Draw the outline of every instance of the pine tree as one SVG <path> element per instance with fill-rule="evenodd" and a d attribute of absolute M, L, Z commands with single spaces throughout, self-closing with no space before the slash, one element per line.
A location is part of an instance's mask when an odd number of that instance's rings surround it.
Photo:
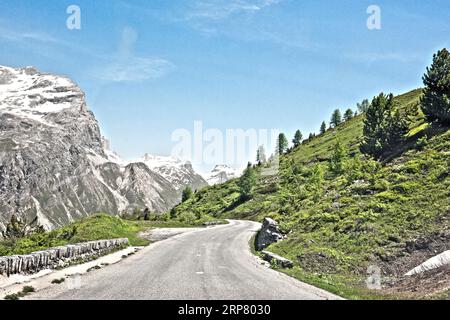
<path fill-rule="evenodd" d="M 254 170 L 250 164 L 245 170 L 243 174 L 240 178 L 237 184 L 240 190 L 241 198 L 243 199 L 247 199 L 251 198 L 253 194 L 253 190 L 256 184 L 256 175 Z"/>
<path fill-rule="evenodd" d="M 357 103 L 357 108 L 360 114 L 364 113 L 368 110 L 370 103 L 369 105 L 369 101 L 368 99 L 364 99 L 361 103 Z"/>
<path fill-rule="evenodd" d="M 257 155 L 256 160 L 259 165 L 263 164 L 267 162 L 267 159 L 265 149 L 263 145 L 262 145 L 258 147 L 257 151 Z"/>
<path fill-rule="evenodd" d="M 421 100 L 421 107 L 428 121 L 432 122 L 436 121 L 444 123 L 450 123 L 450 52 L 444 48 L 434 55 L 431 67 L 427 67 L 426 73 L 423 77 L 423 81 L 425 86 L 424 94 Z"/>
<path fill-rule="evenodd" d="M 325 121 L 323 121 L 320 128 L 320 134 L 324 134 L 327 130 L 327 125 Z"/>
<path fill-rule="evenodd" d="M 277 142 L 277 149 L 276 149 L 278 154 L 281 155 L 285 153 L 288 147 L 288 141 L 284 133 L 280 133 Z"/>
<path fill-rule="evenodd" d="M 342 117 L 341 113 L 339 109 L 336 109 L 333 113 L 331 117 L 331 119 L 330 123 L 332 127 L 336 127 L 342 123 Z"/>
<path fill-rule="evenodd" d="M 303 136 L 300 130 L 297 130 L 294 137 L 293 141 L 294 147 L 295 148 L 301 145 L 302 140 L 303 138 Z"/>
<path fill-rule="evenodd" d="M 348 121 L 352 119 L 354 115 L 354 114 L 353 110 L 349 108 L 349 110 L 348 108 L 344 114 L 344 121 Z"/>
<path fill-rule="evenodd" d="M 379 96 L 375 97 L 366 112 L 366 118 L 364 122 L 364 127 L 363 132 L 364 136 L 364 140 L 360 148 L 363 153 L 370 155 L 376 158 L 380 158 L 388 151 L 404 141 L 404 137 L 407 132 L 408 128 L 406 121 L 401 117 L 398 111 L 394 112 L 393 98 L 394 98 L 392 94 L 388 95 L 381 93 Z"/>
<path fill-rule="evenodd" d="M 390 112 L 388 116 L 387 125 L 387 136 L 386 138 L 387 148 L 391 148 L 396 146 L 404 142 L 405 136 L 408 132 L 409 127 L 407 122 L 400 114 L 398 110 L 394 112 Z"/>
<path fill-rule="evenodd" d="M 346 147 L 340 143 L 339 139 L 335 145 L 333 149 L 333 152 L 329 162 L 329 167 L 330 171 L 335 172 L 333 173 L 339 174 L 343 173 L 344 165 L 348 155 L 348 151 Z"/>
<path fill-rule="evenodd" d="M 190 188 L 189 186 L 185 188 L 182 193 L 182 202 L 186 202 L 187 201 L 193 196 L 193 192 L 191 186 Z"/>

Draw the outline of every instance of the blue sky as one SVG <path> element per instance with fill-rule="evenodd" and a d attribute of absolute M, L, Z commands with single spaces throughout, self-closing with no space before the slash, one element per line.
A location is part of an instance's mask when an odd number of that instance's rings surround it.
<path fill-rule="evenodd" d="M 354 107 L 357 102 L 382 91 L 400 93 L 421 86 L 421 77 L 434 51 L 449 46 L 450 23 L 450 3 L 446 0 L 423 1 L 415 0 L 330 1 L 308 0 L 160 0 L 109 1 L 75 0 L 67 1 L 19 0 L 0 3 L 0 64 L 14 66 L 33 65 L 44 71 L 67 75 L 76 81 L 87 94 L 88 103 L 100 122 L 103 133 L 111 140 L 113 148 L 126 159 L 133 159 L 146 152 L 164 155 L 171 154 L 171 133 L 178 128 L 193 129 L 194 120 L 202 120 L 205 128 L 279 129 L 291 136 L 298 127 L 306 134 L 317 130 L 323 120 L 328 120 L 333 109 Z M 66 29 L 67 7 L 73 3 L 81 8 L 81 30 Z M 366 26 L 368 6 L 373 4 L 381 8 L 382 30 L 369 30 Z"/>

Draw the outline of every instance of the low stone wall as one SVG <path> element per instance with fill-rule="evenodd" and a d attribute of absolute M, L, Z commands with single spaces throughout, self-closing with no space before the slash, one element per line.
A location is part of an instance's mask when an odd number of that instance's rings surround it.
<path fill-rule="evenodd" d="M 65 267 L 73 263 L 94 259 L 100 256 L 105 255 L 115 250 L 129 246 L 129 240 L 125 238 L 121 239 L 102 240 L 57 247 L 42 251 L 36 252 L 26 255 L 20 255 L 0 257 L 0 275 L 4 275 L 8 276 L 15 274 L 33 274 L 45 269 L 52 269 L 60 267 Z"/>

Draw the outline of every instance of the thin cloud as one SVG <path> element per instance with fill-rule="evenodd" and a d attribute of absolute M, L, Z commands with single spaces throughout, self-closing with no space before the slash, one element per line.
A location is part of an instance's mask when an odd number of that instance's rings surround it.
<path fill-rule="evenodd" d="M 108 64 L 102 68 L 97 69 L 92 72 L 93 76 L 101 80 L 111 82 L 138 82 L 153 79 L 157 79 L 162 77 L 173 71 L 175 68 L 174 64 L 164 59 L 155 58 L 129 57 L 131 56 L 113 60 Z"/>
<path fill-rule="evenodd" d="M 236 14 L 253 14 L 267 7 L 280 3 L 282 0 L 207 0 L 196 0 L 193 4 L 185 17 L 188 20 L 203 19 L 213 21 L 218 21 L 226 19 Z"/>
<path fill-rule="evenodd" d="M 270 42 L 285 47 L 299 48 L 303 50 L 317 50 L 316 45 L 311 41 L 309 31 L 305 22 L 294 15 L 289 15 L 288 19 L 267 19 L 267 15 L 272 15 L 271 11 L 289 1 L 287 0 L 197 0 L 189 1 L 173 0 L 169 9 L 165 8 L 149 8 L 142 5 L 121 1 L 117 3 L 121 10 L 127 10 L 139 15 L 144 15 L 152 19 L 157 19 L 166 23 L 181 25 L 196 31 L 207 37 L 215 37 L 222 36 L 248 42 Z M 281 12 L 276 11 L 276 15 Z"/>
<path fill-rule="evenodd" d="M 352 53 L 344 55 L 348 59 L 358 62 L 372 63 L 377 62 L 383 62 L 390 61 L 402 63 L 409 63 L 422 60 L 418 54 L 407 53 L 391 52 L 381 53 L 383 52 L 360 52 L 358 53 Z"/>
<path fill-rule="evenodd" d="M 135 29 L 128 27 L 123 28 L 119 45 L 118 51 L 113 57 L 104 57 L 105 62 L 103 67 L 93 70 L 93 76 L 103 81 L 116 82 L 138 82 L 148 80 L 161 78 L 171 72 L 175 69 L 175 65 L 166 59 L 150 57 L 139 57 L 134 54 L 134 46 L 138 39 L 139 35 Z"/>
<path fill-rule="evenodd" d="M 20 44 L 21 46 L 28 47 L 38 45 L 49 47 L 55 47 L 56 49 L 52 51 L 51 55 L 56 56 L 60 55 L 57 49 L 69 49 L 73 52 L 86 55 L 96 60 L 99 66 L 90 71 L 90 75 L 103 81 L 114 82 L 134 82 L 160 78 L 175 70 L 175 65 L 166 59 L 155 57 L 144 57 L 136 56 L 133 52 L 133 48 L 138 38 L 138 34 L 134 29 L 127 27 L 123 29 L 119 45 L 118 52 L 114 54 L 105 55 L 91 49 L 58 39 L 49 34 L 42 32 L 21 32 L 0 26 L 0 40 Z M 51 57 L 46 49 L 46 56 Z"/>
<path fill-rule="evenodd" d="M 19 32 L 8 28 L 0 27 L 0 39 L 1 39 L 13 42 L 20 42 L 24 43 L 33 42 L 37 42 L 47 44 L 63 44 L 64 42 L 57 39 L 48 34 L 39 32 Z"/>

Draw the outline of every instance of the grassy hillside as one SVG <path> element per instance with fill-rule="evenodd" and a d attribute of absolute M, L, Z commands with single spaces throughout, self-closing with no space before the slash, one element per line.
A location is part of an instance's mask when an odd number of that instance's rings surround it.
<path fill-rule="evenodd" d="M 373 297 L 375 293 L 364 290 L 368 266 L 380 266 L 384 277 L 396 278 L 446 247 L 450 237 L 449 174 L 450 160 L 450 128 L 426 125 L 419 107 L 421 90 L 415 90 L 395 98 L 395 103 L 403 115 L 412 121 L 406 143 L 393 150 L 391 157 L 381 163 L 363 157 L 358 150 L 361 142 L 364 116 L 359 116 L 307 142 L 281 158 L 278 174 L 268 174 L 267 165 L 257 168 L 258 180 L 254 196 L 248 201 L 241 200 L 236 180 L 200 191 L 190 200 L 176 208 L 177 214 L 211 215 L 218 218 L 235 218 L 261 221 L 266 216 L 274 218 L 288 236 L 286 240 L 271 246 L 270 250 L 293 260 L 297 266 L 288 272 L 294 276 L 350 298 Z M 328 161 L 337 140 L 346 145 L 349 153 L 343 174 L 333 174 L 328 168 Z"/>
<path fill-rule="evenodd" d="M 4 256 L 18 254 L 25 254 L 58 246 L 105 239 L 128 238 L 132 246 L 144 246 L 149 244 L 149 241 L 139 237 L 139 232 L 154 228 L 165 228 L 188 227 L 195 224 L 176 220 L 162 221 L 150 221 L 138 220 L 132 221 L 104 214 L 96 214 L 87 218 L 78 221 L 59 229 L 48 232 L 38 233 L 34 233 L 25 237 L 12 240 L 12 239 L 0 241 L 0 256 Z M 197 225 L 200 223 L 196 221 Z"/>

